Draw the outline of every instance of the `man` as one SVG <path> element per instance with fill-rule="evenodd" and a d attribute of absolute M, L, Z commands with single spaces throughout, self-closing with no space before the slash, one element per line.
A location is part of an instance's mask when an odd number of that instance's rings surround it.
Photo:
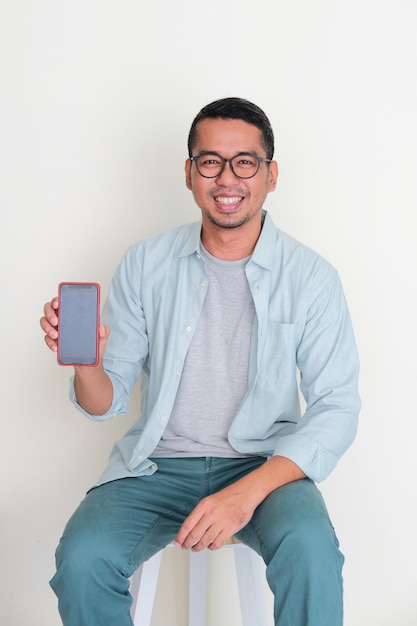
<path fill-rule="evenodd" d="M 206 105 L 195 118 L 189 134 L 189 156 L 185 165 L 186 183 L 201 211 L 202 222 L 186 225 L 132 246 L 123 258 L 111 284 L 100 327 L 100 363 L 96 368 L 75 367 L 72 391 L 73 401 L 86 415 L 99 420 L 126 412 L 132 386 L 142 376 L 142 402 L 140 419 L 113 448 L 108 467 L 67 524 L 57 552 L 57 572 L 50 584 L 57 595 L 64 626 L 130 625 L 129 577 L 142 562 L 173 540 L 184 549 L 219 549 L 233 534 L 264 557 L 268 582 L 274 594 L 274 619 L 277 626 L 338 626 L 342 624 L 342 555 L 321 495 L 314 482 L 324 480 L 355 437 L 359 404 L 357 389 L 358 364 L 353 332 L 337 272 L 319 256 L 276 228 L 262 206 L 268 193 L 275 189 L 278 175 L 272 128 L 262 109 L 244 99 L 228 98 Z M 41 324 L 48 348 L 57 351 L 57 301 L 56 297 L 45 308 Z M 307 409 L 301 414 L 298 395 L 297 370 Z"/>

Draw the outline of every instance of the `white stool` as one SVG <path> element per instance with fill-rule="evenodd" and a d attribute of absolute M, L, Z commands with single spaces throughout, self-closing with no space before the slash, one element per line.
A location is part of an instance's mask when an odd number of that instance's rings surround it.
<path fill-rule="evenodd" d="M 267 626 L 264 586 L 264 563 L 257 553 L 247 546 L 233 539 L 223 547 L 232 547 L 234 554 L 236 571 L 240 602 L 242 622 L 242 626 Z M 132 594 L 134 601 L 132 612 L 134 626 L 150 626 L 163 549 L 142 565 L 132 578 Z M 206 599 L 207 561 L 208 551 L 204 550 L 200 552 L 190 552 L 189 597 L 189 615 L 188 626 L 206 626 Z"/>

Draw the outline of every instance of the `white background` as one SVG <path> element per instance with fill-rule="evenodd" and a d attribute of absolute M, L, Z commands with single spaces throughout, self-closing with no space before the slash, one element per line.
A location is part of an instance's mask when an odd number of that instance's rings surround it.
<path fill-rule="evenodd" d="M 357 440 L 330 477 L 321 485 L 345 555 L 345 626 L 413 626 L 417 623 L 415 518 L 414 514 L 417 428 L 415 402 L 416 378 L 416 268 L 415 236 L 417 149 L 416 45 L 417 9 L 415 0 L 237 0 L 204 2 L 155 0 L 0 0 L 0 169 L 1 375 L 0 622 L 9 626 L 58 626 L 60 622 L 48 580 L 53 572 L 53 553 L 65 522 L 105 464 L 112 442 L 131 424 L 139 403 L 135 394 L 128 417 L 103 424 L 89 423 L 67 400 L 69 369 L 57 367 L 54 356 L 45 349 L 38 323 L 44 302 L 54 295 L 60 280 L 96 280 L 102 283 L 104 296 L 116 265 L 129 243 L 176 225 L 198 219 L 199 212 L 184 184 L 183 166 L 186 155 L 186 138 L 192 118 L 203 105 L 219 97 L 236 95 L 253 100 L 267 112 L 275 129 L 280 175 L 278 190 L 269 196 L 267 206 L 276 224 L 326 257 L 340 272 L 353 319 L 362 362 L 361 387 L 363 406 Z M 154 626 L 184 626 L 186 613 L 185 556 L 172 551 L 166 560 Z M 225 552 L 212 555 L 209 591 L 209 626 L 228 626 L 239 623 L 232 572 Z"/>

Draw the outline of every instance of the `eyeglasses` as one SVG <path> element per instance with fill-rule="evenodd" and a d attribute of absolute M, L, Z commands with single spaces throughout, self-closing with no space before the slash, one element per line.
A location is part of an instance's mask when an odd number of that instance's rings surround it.
<path fill-rule="evenodd" d="M 271 159 L 258 156 L 252 153 L 242 152 L 229 159 L 225 159 L 216 153 L 207 152 L 203 152 L 190 158 L 190 160 L 195 162 L 198 171 L 200 175 L 206 178 L 215 178 L 220 176 L 223 172 L 227 163 L 229 163 L 232 173 L 237 177 L 243 179 L 248 179 L 253 177 L 257 174 L 261 162 L 272 163 Z"/>

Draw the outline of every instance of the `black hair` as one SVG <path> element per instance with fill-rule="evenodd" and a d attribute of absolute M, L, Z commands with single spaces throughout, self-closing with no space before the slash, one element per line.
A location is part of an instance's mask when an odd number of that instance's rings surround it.
<path fill-rule="evenodd" d="M 203 107 L 192 122 L 188 138 L 188 151 L 190 158 L 192 155 L 192 151 L 196 142 L 197 132 L 197 125 L 205 119 L 210 118 L 235 119 L 240 119 L 255 126 L 261 131 L 262 139 L 262 144 L 265 149 L 267 158 L 272 160 L 274 152 L 274 134 L 269 120 L 265 113 L 258 106 L 247 100 L 236 97 L 230 97 L 217 100 Z"/>

